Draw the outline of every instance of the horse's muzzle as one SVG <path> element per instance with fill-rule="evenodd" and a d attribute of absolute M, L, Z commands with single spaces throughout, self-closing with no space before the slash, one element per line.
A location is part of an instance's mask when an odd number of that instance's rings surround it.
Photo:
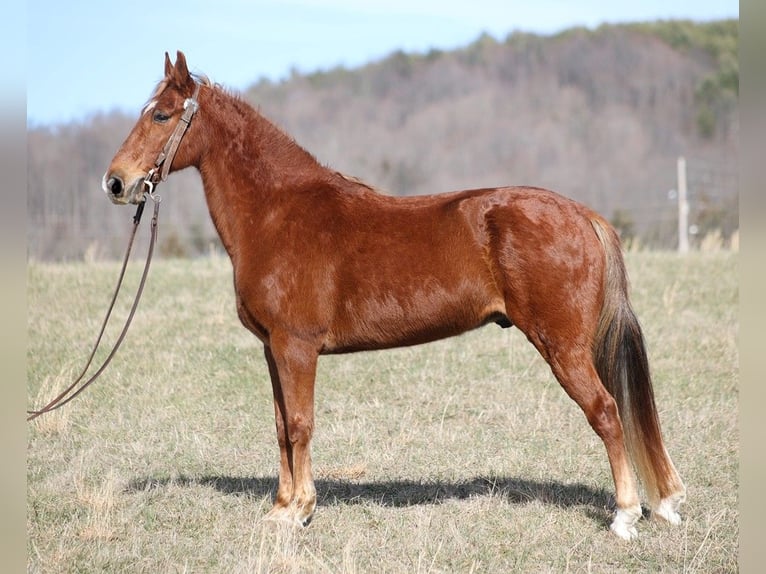
<path fill-rule="evenodd" d="M 122 178 L 115 174 L 110 174 L 106 173 L 102 180 L 102 188 L 108 197 L 113 203 L 121 205 L 141 203 L 144 199 L 145 183 L 144 178 L 140 177 L 135 179 L 130 184 L 126 185 Z"/>

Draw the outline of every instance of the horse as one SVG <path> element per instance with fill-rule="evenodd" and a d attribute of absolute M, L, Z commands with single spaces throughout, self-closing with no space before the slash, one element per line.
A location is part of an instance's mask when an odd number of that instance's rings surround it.
<path fill-rule="evenodd" d="M 615 507 L 609 530 L 624 540 L 635 538 L 642 511 L 633 466 L 644 486 L 653 516 L 680 525 L 679 509 L 686 496 L 685 487 L 665 447 L 654 397 L 644 337 L 628 297 L 628 278 L 617 233 L 606 220 L 588 207 L 547 189 L 523 186 L 475 189 L 420 196 L 395 197 L 325 166 L 244 100 L 201 75 L 190 74 L 184 54 L 179 50 L 174 64 L 166 51 L 163 76 L 103 177 L 102 188 L 115 204 L 140 204 L 170 172 L 194 166 L 200 174 L 211 218 L 232 264 L 237 313 L 241 323 L 261 341 L 271 380 L 280 465 L 275 500 L 265 518 L 306 526 L 314 515 L 317 501 L 310 450 L 315 421 L 313 406 L 318 356 L 420 344 L 455 335 L 489 324 L 519 328 L 548 364 L 559 384 L 580 408 L 605 447 L 615 487 Z"/>

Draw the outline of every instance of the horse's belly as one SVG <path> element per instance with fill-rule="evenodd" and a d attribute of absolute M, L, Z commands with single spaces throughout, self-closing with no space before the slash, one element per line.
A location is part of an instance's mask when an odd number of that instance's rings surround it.
<path fill-rule="evenodd" d="M 408 297 L 398 297 L 390 293 L 379 297 L 353 298 L 341 303 L 343 309 L 336 316 L 336 320 L 328 335 L 323 353 L 339 353 L 363 350 L 371 350 L 420 344 L 456 335 L 491 322 L 506 323 L 503 299 L 488 297 L 484 294 L 474 293 L 468 294 L 457 292 L 449 293 L 441 289 L 428 290 L 424 290 Z"/>

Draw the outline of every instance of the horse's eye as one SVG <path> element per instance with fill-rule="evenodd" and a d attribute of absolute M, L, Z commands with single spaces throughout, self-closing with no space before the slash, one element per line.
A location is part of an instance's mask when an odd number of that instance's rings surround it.
<path fill-rule="evenodd" d="M 154 115 L 153 116 L 153 121 L 159 123 L 164 123 L 168 121 L 170 117 L 170 116 L 160 111 L 155 111 Z"/>

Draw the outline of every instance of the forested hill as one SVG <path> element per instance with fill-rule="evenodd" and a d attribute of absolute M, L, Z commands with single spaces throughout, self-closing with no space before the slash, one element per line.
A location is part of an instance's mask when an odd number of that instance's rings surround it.
<path fill-rule="evenodd" d="M 339 68 L 308 74 L 294 73 L 283 82 L 258 81 L 243 95 L 325 164 L 396 194 L 421 194 L 473 187 L 526 184 L 548 187 L 588 204 L 616 222 L 625 235 L 640 234 L 644 243 L 673 248 L 676 209 L 669 191 L 676 187 L 676 159 L 686 156 L 693 223 L 701 233 L 717 227 L 726 235 L 737 228 L 738 96 L 738 20 L 701 23 L 679 21 L 603 26 L 593 30 L 577 28 L 550 37 L 515 32 L 500 40 L 484 34 L 464 49 L 416 54 L 398 53 L 356 69 Z M 82 123 L 29 130 L 28 182 L 29 256 L 43 259 L 115 255 L 122 247 L 128 213 L 105 200 L 100 189 L 101 174 L 135 119 L 116 114 L 96 116 Z M 163 187 L 163 253 L 188 256 L 207 251 L 214 237 L 196 172 L 174 175 Z M 225 78 L 215 78 L 215 70 L 203 70 L 225 86 Z"/>

